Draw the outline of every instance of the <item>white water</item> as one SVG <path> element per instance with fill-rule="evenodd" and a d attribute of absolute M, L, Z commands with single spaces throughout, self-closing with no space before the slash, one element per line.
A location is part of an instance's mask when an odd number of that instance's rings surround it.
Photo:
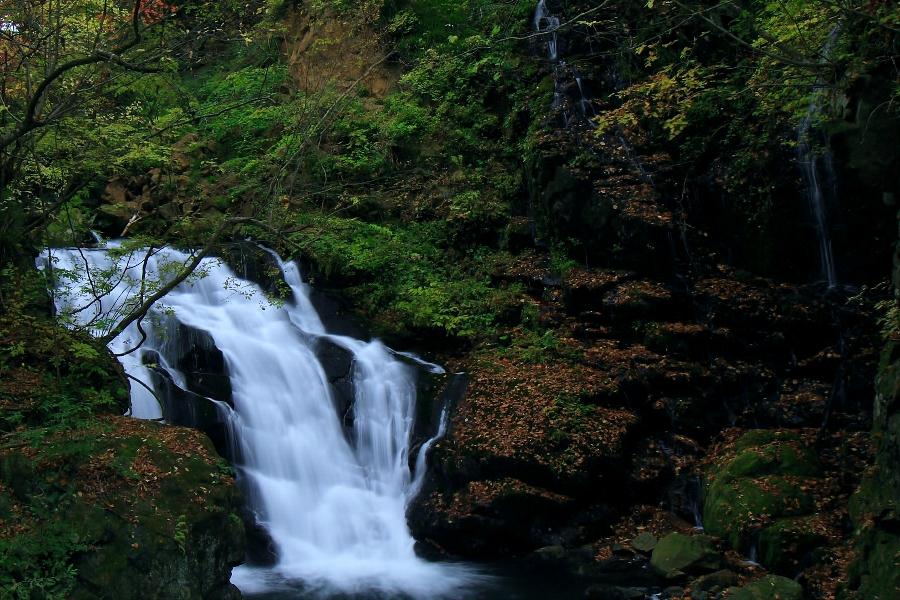
<path fill-rule="evenodd" d="M 352 594 L 370 592 L 432 598 L 455 597 L 478 577 L 464 567 L 426 562 L 415 555 L 405 516 L 406 506 L 421 486 L 429 442 L 418 456 L 415 478 L 409 468 L 409 445 L 413 429 L 416 391 L 414 370 L 382 344 L 327 334 L 294 263 L 284 263 L 276 257 L 294 296 L 283 306 L 270 305 L 257 285 L 241 280 L 217 259 L 205 259 L 199 269 L 206 274 L 173 290 L 146 320 L 147 342 L 121 360 L 130 375 L 152 387 L 150 372 L 141 362 L 149 352 L 157 352 L 176 385 L 184 386 L 184 377 L 166 361 L 168 342 L 164 333 L 175 331 L 176 321 L 209 333 L 223 354 L 232 388 L 234 411 L 226 408 L 240 462 L 239 467 L 252 509 L 277 546 L 278 563 L 271 569 L 237 568 L 232 581 L 248 594 L 300 583 L 306 591 Z M 56 303 L 60 313 L 78 311 L 75 320 L 101 335 L 110 324 L 94 322 L 97 316 L 119 314 L 139 293 L 143 264 L 151 279 L 171 277 L 171 265 L 185 264 L 190 256 L 167 248 L 145 261 L 145 250 L 114 259 L 106 249 L 81 250 L 63 249 L 39 257 L 40 268 L 51 262 L 58 277 Z M 351 439 L 346 438 L 325 373 L 315 353 L 315 345 L 322 337 L 349 350 L 353 355 L 354 423 Z M 133 385 L 133 415 L 157 419 L 162 413 L 153 396 L 140 385 Z M 101 271 L 126 273 L 104 298 L 96 300 L 90 291 Z M 118 353 L 133 348 L 142 336 L 134 323 L 109 346 Z M 441 435 L 447 418 L 442 416 Z"/>
<path fill-rule="evenodd" d="M 536 31 L 541 32 L 550 32 L 547 43 L 548 53 L 549 57 L 552 62 L 556 62 L 558 58 L 558 41 L 557 30 L 560 26 L 560 22 L 559 18 L 551 14 L 546 4 L 546 0 L 540 0 L 536 8 L 534 19 L 534 26 Z"/>
<path fill-rule="evenodd" d="M 534 12 L 533 23 L 534 30 L 540 34 L 548 34 L 546 43 L 548 57 L 553 66 L 554 96 L 551 107 L 555 111 L 560 111 L 565 128 L 569 128 L 572 118 L 564 90 L 566 80 L 574 79 L 579 95 L 577 107 L 580 116 L 590 121 L 593 111 L 593 107 L 589 97 L 586 93 L 584 83 L 580 75 L 561 58 L 559 50 L 559 36 L 558 31 L 561 25 L 561 19 L 552 13 L 544 0 L 539 0 Z"/>

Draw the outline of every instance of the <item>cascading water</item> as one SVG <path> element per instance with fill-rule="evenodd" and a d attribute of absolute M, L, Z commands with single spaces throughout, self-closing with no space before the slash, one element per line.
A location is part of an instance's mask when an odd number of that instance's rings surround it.
<path fill-rule="evenodd" d="M 548 57 L 553 66 L 554 96 L 552 107 L 555 111 L 561 109 L 564 125 L 568 127 L 570 119 L 569 113 L 565 106 L 565 96 L 563 90 L 563 83 L 566 66 L 565 61 L 561 61 L 559 55 L 559 40 L 557 31 L 560 25 L 560 19 L 551 13 L 546 4 L 546 0 L 540 0 L 536 8 L 533 22 L 535 30 L 539 33 L 548 33 L 546 42 Z"/>
<path fill-rule="evenodd" d="M 815 126 L 822 113 L 824 100 L 821 80 L 817 80 L 815 89 L 810 100 L 806 115 L 799 125 L 797 133 L 798 143 L 797 152 L 798 162 L 804 177 L 810 209 L 817 232 L 821 270 L 830 289 L 837 285 L 837 276 L 829 230 L 826 201 L 827 191 L 833 188 L 835 179 L 830 152 L 819 153 L 814 142 Z M 833 28 L 822 51 L 823 62 L 828 60 L 840 34 L 840 25 Z"/>
<path fill-rule="evenodd" d="M 582 78 L 575 70 L 567 65 L 566 61 L 562 60 L 559 49 L 559 38 L 558 31 L 561 25 L 561 19 L 552 13 L 547 5 L 546 0 L 540 0 L 536 7 L 533 20 L 533 25 L 536 32 L 540 34 L 546 34 L 547 39 L 546 44 L 548 57 L 553 66 L 554 94 L 552 109 L 561 111 L 564 124 L 567 128 L 572 121 L 572 116 L 567 103 L 565 90 L 568 81 L 574 80 L 579 96 L 578 102 L 576 106 L 581 117 L 589 119 L 592 115 L 593 109 Z"/>
<path fill-rule="evenodd" d="M 830 154 L 818 155 L 810 142 L 811 124 L 819 111 L 819 107 L 811 105 L 808 114 L 804 119 L 798 131 L 798 163 L 802 171 L 806 185 L 809 204 L 816 229 L 818 241 L 821 270 L 830 288 L 835 287 L 837 279 L 829 230 L 823 181 L 829 181 L 833 180 Z"/>
<path fill-rule="evenodd" d="M 536 8 L 534 19 L 534 27 L 539 33 L 550 32 L 547 43 L 549 57 L 552 62 L 558 61 L 558 39 L 557 30 L 560 26 L 560 22 L 559 18 L 551 14 L 546 4 L 546 0 L 540 0 Z"/>
<path fill-rule="evenodd" d="M 409 446 L 415 418 L 415 370 L 378 341 L 368 342 L 327 333 L 294 263 L 284 263 L 276 257 L 293 297 L 282 306 L 270 303 L 257 285 L 240 279 L 219 259 L 204 259 L 198 270 L 202 274 L 177 287 L 152 309 L 143 327 L 147 340 L 136 350 L 120 358 L 129 375 L 151 387 L 154 381 L 143 361 L 158 360 L 175 385 L 184 387 L 184 377 L 170 361 L 172 341 L 163 335 L 179 323 L 208 334 L 223 354 L 232 389 L 233 411 L 223 402 L 216 403 L 228 418 L 239 472 L 252 509 L 277 546 L 277 565 L 266 569 L 243 567 L 235 570 L 234 583 L 249 594 L 281 589 L 309 592 L 356 594 L 370 592 L 416 597 L 458 597 L 461 589 L 479 578 L 469 568 L 428 562 L 417 557 L 405 518 L 407 503 L 420 489 L 429 442 L 420 450 L 415 477 L 409 470 Z M 146 251 L 115 253 L 116 243 L 105 248 L 52 250 L 38 258 L 39 267 L 52 270 L 58 310 L 99 334 L 140 296 L 143 272 L 151 282 L 172 278 L 173 267 L 188 263 L 190 255 L 172 249 L 160 250 L 145 258 Z M 314 349 L 323 338 L 353 354 L 353 433 L 345 435 L 325 373 Z M 133 415 L 157 419 L 162 413 L 152 394 L 137 384 L 133 388 Z M 136 322 L 112 342 L 111 347 L 118 354 L 134 348 L 143 337 Z M 96 274 L 114 278 L 110 292 L 96 299 Z M 444 414 L 440 434 L 447 427 Z"/>

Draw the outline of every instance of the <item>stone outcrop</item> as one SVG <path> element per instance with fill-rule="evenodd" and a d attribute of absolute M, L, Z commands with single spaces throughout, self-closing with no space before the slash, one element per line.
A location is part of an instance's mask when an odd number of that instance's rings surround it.
<path fill-rule="evenodd" d="M 241 596 L 230 583 L 231 568 L 244 560 L 244 530 L 239 514 L 241 504 L 231 469 L 217 454 L 208 437 L 196 430 L 121 417 L 128 404 L 127 382 L 116 360 L 93 340 L 60 327 L 45 316 L 24 312 L 0 315 L 0 430 L 4 434 L 0 452 L 0 589 L 25 597 L 108 598 L 137 598 L 183 600 L 232 600 Z M 9 348 L 18 348 L 13 368 L 10 362 Z"/>
<path fill-rule="evenodd" d="M 876 447 L 876 459 L 850 503 L 851 516 L 856 527 L 858 556 L 851 569 L 851 576 L 847 586 L 850 597 L 880 600 L 897 596 L 900 591 L 900 341 L 896 329 L 897 298 L 888 303 L 888 319 L 892 328 L 889 339 L 882 353 L 877 380 L 874 413 L 874 435 Z M 895 257 L 894 284 L 896 290 L 900 290 L 900 246 Z"/>

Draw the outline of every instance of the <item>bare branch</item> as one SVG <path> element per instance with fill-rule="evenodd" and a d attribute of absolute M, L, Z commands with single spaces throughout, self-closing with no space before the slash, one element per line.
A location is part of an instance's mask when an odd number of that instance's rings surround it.
<path fill-rule="evenodd" d="M 232 227 L 239 224 L 254 223 L 260 223 L 254 219 L 238 217 L 224 220 L 219 227 L 208 240 L 205 246 L 193 256 L 192 260 L 184 266 L 179 274 L 145 299 L 137 308 L 133 310 L 116 324 L 112 329 L 99 339 L 106 346 L 134 322 L 145 317 L 153 305 L 186 280 L 194 273 L 201 263 L 214 249 L 223 235 Z"/>
<path fill-rule="evenodd" d="M 4 150 L 12 144 L 23 138 L 33 131 L 47 125 L 49 120 L 40 120 L 38 116 L 49 89 L 59 80 L 71 71 L 86 66 L 103 63 L 112 63 L 126 69 L 141 72 L 159 72 L 159 69 L 130 63 L 121 56 L 137 46 L 143 40 L 140 24 L 140 14 L 141 0 L 135 0 L 132 12 L 130 38 L 112 51 L 96 50 L 90 54 L 66 62 L 53 68 L 43 79 L 32 93 L 19 126 L 0 137 L 0 150 Z"/>

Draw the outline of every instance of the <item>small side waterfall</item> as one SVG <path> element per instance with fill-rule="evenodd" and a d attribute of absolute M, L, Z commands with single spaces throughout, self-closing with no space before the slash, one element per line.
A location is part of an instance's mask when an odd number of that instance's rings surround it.
<path fill-rule="evenodd" d="M 798 163 L 802 171 L 806 185 L 810 210 L 814 220 L 818 241 L 821 271 L 827 282 L 829 288 L 835 287 L 837 280 L 832 247 L 829 231 L 824 186 L 829 182 L 833 181 L 833 173 L 830 154 L 818 155 L 810 143 L 811 125 L 814 118 L 819 112 L 819 107 L 811 105 L 809 112 L 798 130 Z"/>
<path fill-rule="evenodd" d="M 829 228 L 827 205 L 828 196 L 833 194 L 835 178 L 831 155 L 827 150 L 821 154 L 815 144 L 815 138 L 822 136 L 817 129 L 817 121 L 822 115 L 824 100 L 820 78 L 810 100 L 806 115 L 799 125 L 797 133 L 797 159 L 805 181 L 810 210 L 817 233 L 821 270 L 830 289 L 838 284 Z M 823 61 L 827 61 L 831 54 L 840 34 L 840 25 L 833 28 L 825 45 L 822 50 Z"/>
<path fill-rule="evenodd" d="M 296 264 L 283 262 L 275 256 L 292 296 L 282 305 L 269 302 L 257 284 L 240 279 L 220 259 L 204 259 L 199 268 L 200 275 L 177 287 L 152 309 L 140 331 L 135 323 L 110 345 L 116 353 L 140 347 L 121 358 L 128 374 L 152 387 L 153 379 L 145 361 L 156 360 L 175 385 L 184 387 L 184 377 L 170 361 L 172 341 L 165 335 L 180 324 L 209 335 L 223 355 L 232 390 L 233 410 L 224 402 L 216 403 L 229 421 L 238 471 L 253 511 L 277 547 L 277 564 L 271 568 L 240 567 L 233 580 L 247 594 L 283 592 L 289 597 L 298 593 L 345 594 L 373 593 L 418 598 L 459 597 L 461 590 L 480 577 L 465 567 L 426 562 L 416 556 L 404 513 L 410 500 L 421 488 L 429 442 L 420 449 L 415 474 L 410 469 L 410 443 L 415 419 L 416 393 L 415 370 L 383 344 L 329 334 L 317 313 Z M 142 292 L 142 272 L 151 281 L 165 280 L 191 257 L 174 249 L 122 252 L 114 242 L 104 248 L 51 250 L 38 258 L 38 267 L 52 270 L 58 310 L 99 334 L 136 300 Z M 340 347 L 352 355 L 353 427 L 348 435 L 343 428 L 327 377 L 315 351 L 320 339 Z M 152 394 L 137 384 L 133 388 L 133 414 L 146 418 L 159 418 L 162 413 Z M 100 273 L 112 285 L 97 299 Z M 439 436 L 446 429 L 448 415 L 443 414 Z"/>
<path fill-rule="evenodd" d="M 550 32 L 547 42 L 547 46 L 549 58 L 552 62 L 556 62 L 559 58 L 558 51 L 558 37 L 557 30 L 560 26 L 560 22 L 559 18 L 551 14 L 546 4 L 546 0 L 540 0 L 535 10 L 534 23 L 535 30 L 540 33 L 545 32 Z"/>
<path fill-rule="evenodd" d="M 559 17 L 551 12 L 545 0 L 540 0 L 536 7 L 533 20 L 533 26 L 535 31 L 540 34 L 546 34 L 546 45 L 548 59 L 552 65 L 554 86 L 554 98 L 551 106 L 554 111 L 560 111 L 564 125 L 567 129 L 579 115 L 583 119 L 589 120 L 596 114 L 584 81 L 580 74 L 562 58 L 560 47 L 560 39 L 558 31 L 561 25 L 561 21 Z M 567 89 L 578 94 L 577 102 L 570 102 L 567 96 Z"/>

